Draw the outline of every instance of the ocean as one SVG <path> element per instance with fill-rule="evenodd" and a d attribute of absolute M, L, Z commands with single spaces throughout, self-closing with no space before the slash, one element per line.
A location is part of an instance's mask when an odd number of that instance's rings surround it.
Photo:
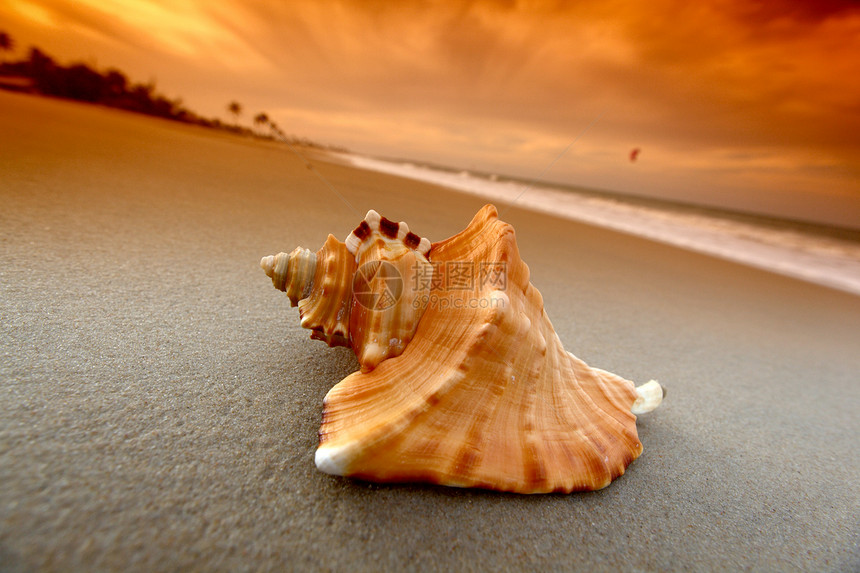
<path fill-rule="evenodd" d="M 339 158 L 356 167 L 427 182 L 483 197 L 496 204 L 501 213 L 507 204 L 547 213 L 699 252 L 855 294 L 860 296 L 860 231 L 832 228 L 819 225 L 609 193 L 543 183 L 534 183 L 496 175 L 454 170 L 411 162 L 380 159 L 352 154 L 337 154 Z"/>

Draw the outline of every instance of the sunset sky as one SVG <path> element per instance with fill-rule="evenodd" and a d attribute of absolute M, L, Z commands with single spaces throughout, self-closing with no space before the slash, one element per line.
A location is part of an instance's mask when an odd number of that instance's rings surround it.
<path fill-rule="evenodd" d="M 309 0 L 0 0 L 0 27 L 17 43 L 9 58 L 23 58 L 32 44 L 65 63 L 83 61 L 102 69 L 117 67 L 139 82 L 155 79 L 159 91 L 203 115 L 227 119 L 226 104 L 234 99 L 244 104 L 244 123 L 263 110 L 287 132 L 361 152 L 430 161 L 457 167 L 529 177 L 539 176 L 568 184 L 748 209 L 860 226 L 860 3 L 836 0 L 588 2 L 409 2 Z M 636 162 L 628 159 L 632 148 L 642 149 Z"/>

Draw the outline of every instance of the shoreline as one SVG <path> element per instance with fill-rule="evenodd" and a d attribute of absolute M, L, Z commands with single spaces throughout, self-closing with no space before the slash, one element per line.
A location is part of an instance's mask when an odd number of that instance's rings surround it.
<path fill-rule="evenodd" d="M 508 207 L 518 207 L 636 236 L 850 293 L 860 296 L 860 241 L 846 239 L 856 232 L 835 228 L 829 233 L 810 233 L 791 227 L 791 222 L 778 220 L 784 228 L 759 225 L 740 219 L 741 214 L 733 218 L 703 207 L 687 206 L 687 212 L 649 206 L 647 200 L 630 201 L 620 198 L 604 198 L 591 193 L 558 188 L 548 184 L 530 186 L 522 182 L 489 180 L 463 172 L 458 173 L 423 167 L 409 162 L 399 163 L 375 159 L 355 154 L 333 153 L 335 159 L 360 168 L 440 185 L 446 188 L 476 195 Z M 529 192 L 533 197 L 522 197 Z"/>

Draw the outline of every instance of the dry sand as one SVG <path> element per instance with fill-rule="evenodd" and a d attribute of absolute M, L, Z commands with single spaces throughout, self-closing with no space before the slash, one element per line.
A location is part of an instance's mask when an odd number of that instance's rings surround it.
<path fill-rule="evenodd" d="M 100 108 L 0 92 L 0 516 L 0 565 L 5 570 L 478 570 L 532 569 L 631 570 L 857 570 L 860 565 L 860 471 L 855 446 L 860 433 L 860 298 L 635 238 L 516 209 L 504 209 L 503 219 L 514 224 L 523 256 L 565 347 L 590 363 L 640 382 L 656 377 L 670 389 L 663 407 L 638 421 L 645 452 L 610 488 L 587 494 L 526 496 L 418 485 L 380 486 L 323 475 L 313 465 L 322 398 L 330 387 L 357 367 L 348 349 L 329 349 L 299 328 L 297 313 L 258 268 L 260 256 L 301 245 L 316 249 L 330 232 L 343 239 L 370 207 L 436 241 L 463 229 L 482 201 L 428 185 L 316 161 L 312 165 L 350 202 L 350 208 L 284 147 Z"/>

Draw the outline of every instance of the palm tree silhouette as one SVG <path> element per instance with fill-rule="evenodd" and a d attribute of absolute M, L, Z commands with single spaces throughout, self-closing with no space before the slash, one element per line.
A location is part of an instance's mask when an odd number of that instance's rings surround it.
<path fill-rule="evenodd" d="M 0 32 L 0 51 L 4 52 L 8 52 L 12 50 L 14 46 L 14 42 L 9 34 L 5 32 Z"/>
<path fill-rule="evenodd" d="M 267 114 L 263 112 L 260 112 L 254 118 L 254 124 L 261 127 L 269 124 L 270 120 Z"/>
<path fill-rule="evenodd" d="M 227 108 L 230 113 L 234 115 L 235 123 L 238 128 L 238 119 L 242 112 L 242 105 L 236 101 L 232 101 L 228 104 Z"/>

